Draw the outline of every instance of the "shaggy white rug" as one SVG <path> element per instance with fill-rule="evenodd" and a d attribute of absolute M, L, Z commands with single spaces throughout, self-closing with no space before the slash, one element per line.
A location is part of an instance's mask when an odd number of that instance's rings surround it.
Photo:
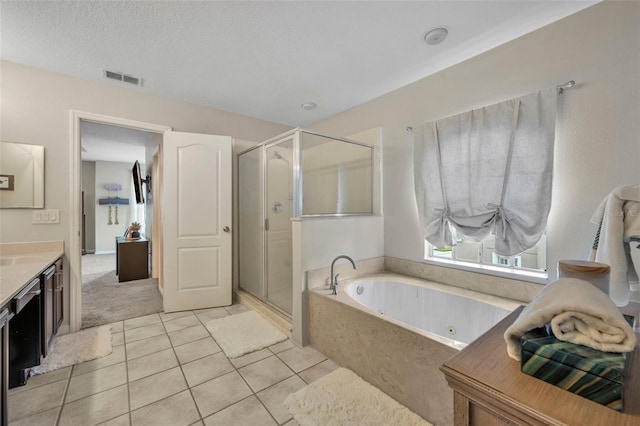
<path fill-rule="evenodd" d="M 31 375 L 41 374 L 76 364 L 103 357 L 112 353 L 112 337 L 109 325 L 87 329 L 74 333 L 58 336 L 56 336 L 49 352 L 40 365 L 31 369 Z"/>
<path fill-rule="evenodd" d="M 350 370 L 343 368 L 338 368 L 326 376 L 288 396 L 284 403 L 295 420 L 302 426 L 321 425 L 331 426 L 336 425 L 351 425 L 355 426 L 366 425 L 385 425 L 426 426 L 431 424 L 378 389 L 363 380 Z"/>
<path fill-rule="evenodd" d="M 206 327 L 210 332 L 227 357 L 232 358 L 238 357 L 244 354 L 258 350 L 287 339 L 287 336 L 280 331 L 255 311 L 248 311 L 242 313 L 212 320 L 206 323 Z"/>

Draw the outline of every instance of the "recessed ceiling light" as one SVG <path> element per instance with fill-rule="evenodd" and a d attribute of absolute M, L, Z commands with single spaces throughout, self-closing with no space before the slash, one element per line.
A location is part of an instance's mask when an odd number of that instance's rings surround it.
<path fill-rule="evenodd" d="M 447 38 L 448 34 L 448 29 L 444 27 L 438 27 L 429 30 L 424 34 L 423 39 L 427 44 L 432 46 L 437 45 L 443 42 Z"/>
<path fill-rule="evenodd" d="M 301 104 L 301 108 L 305 110 L 312 110 L 316 108 L 317 104 L 313 102 L 308 102 Z"/>

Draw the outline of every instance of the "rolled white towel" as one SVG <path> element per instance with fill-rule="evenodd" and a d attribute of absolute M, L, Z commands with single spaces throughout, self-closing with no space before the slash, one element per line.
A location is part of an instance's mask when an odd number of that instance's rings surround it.
<path fill-rule="evenodd" d="M 550 323 L 554 334 L 558 339 L 586 346 L 606 352 L 629 352 L 634 350 L 636 343 L 635 334 L 618 309 L 605 293 L 586 281 L 570 278 L 563 278 L 547 285 L 537 294 L 516 320 L 506 331 L 504 335 L 509 356 L 519 362 L 521 358 L 521 348 L 520 339 L 526 332 Z"/>

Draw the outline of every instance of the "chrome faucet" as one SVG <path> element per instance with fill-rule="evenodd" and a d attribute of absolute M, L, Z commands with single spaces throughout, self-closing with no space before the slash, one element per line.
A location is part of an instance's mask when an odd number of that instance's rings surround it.
<path fill-rule="evenodd" d="M 332 295 L 337 295 L 338 278 L 339 274 L 333 275 L 334 269 L 334 265 L 336 261 L 342 258 L 346 259 L 350 261 L 355 271 L 356 267 L 354 261 L 348 256 L 344 255 L 340 255 L 335 258 L 331 263 L 330 288 L 332 291 Z"/>

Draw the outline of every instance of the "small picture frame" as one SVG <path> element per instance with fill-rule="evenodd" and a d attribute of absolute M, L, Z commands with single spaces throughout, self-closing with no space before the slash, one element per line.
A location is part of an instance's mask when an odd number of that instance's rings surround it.
<path fill-rule="evenodd" d="M 0 174 L 0 190 L 6 190 L 13 191 L 14 189 L 14 175 Z"/>

